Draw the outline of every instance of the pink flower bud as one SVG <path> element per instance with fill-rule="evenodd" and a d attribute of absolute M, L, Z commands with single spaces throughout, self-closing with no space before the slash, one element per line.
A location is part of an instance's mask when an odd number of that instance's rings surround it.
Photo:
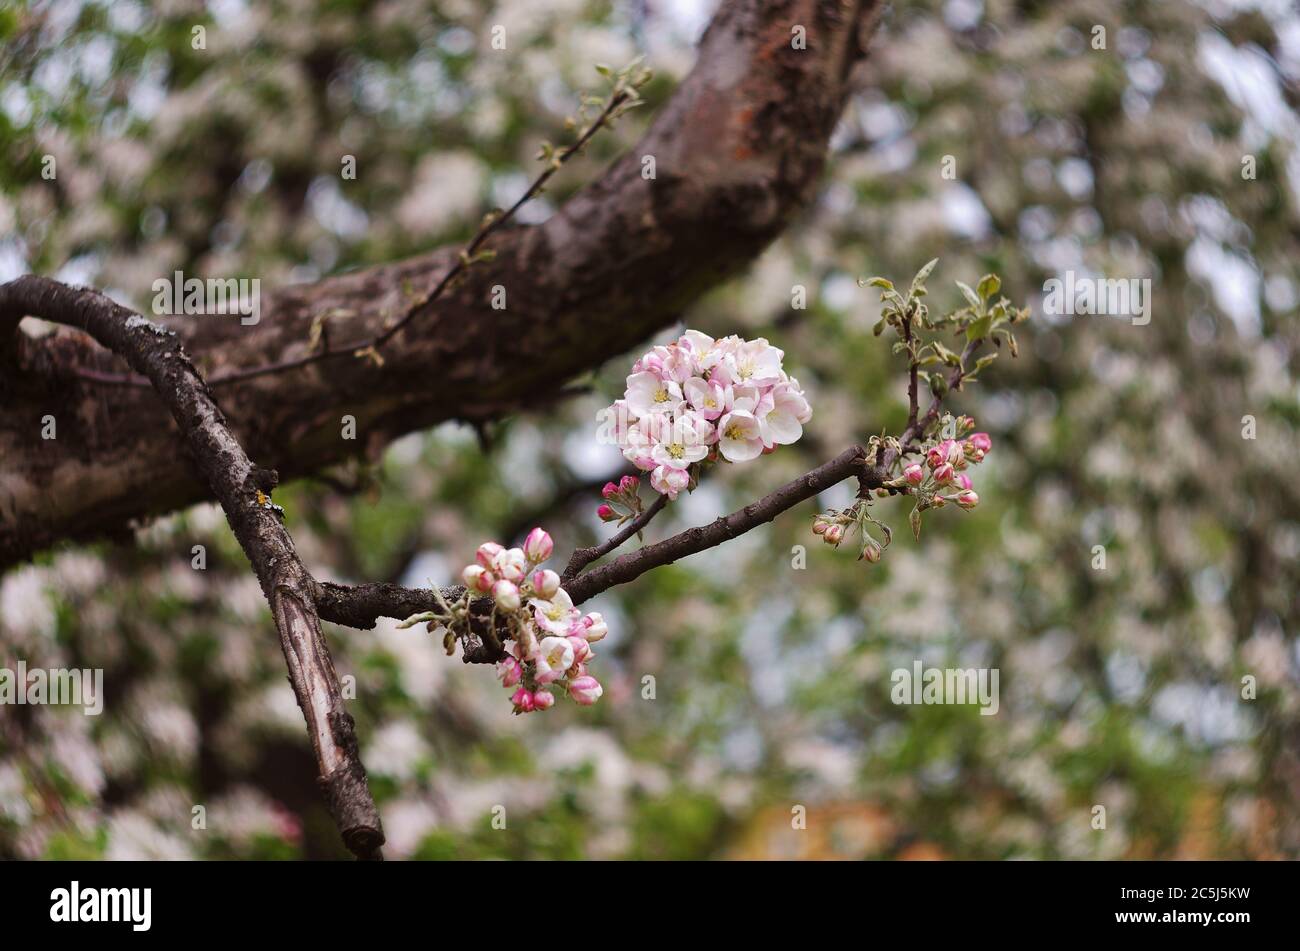
<path fill-rule="evenodd" d="M 945 462 L 947 453 L 946 447 L 942 443 L 927 450 L 926 459 L 927 463 L 932 470 Z"/>
<path fill-rule="evenodd" d="M 820 536 L 825 534 L 831 523 L 822 515 L 818 515 L 813 519 L 812 528 L 813 533 Z"/>
<path fill-rule="evenodd" d="M 609 522 L 617 519 L 618 517 L 611 506 L 607 504 L 601 504 L 596 511 L 597 515 L 602 521 Z"/>
<path fill-rule="evenodd" d="M 476 552 L 476 559 L 477 563 L 486 569 L 494 568 L 493 561 L 503 550 L 502 546 L 493 542 L 489 542 L 481 545 Z"/>
<path fill-rule="evenodd" d="M 604 638 L 608 632 L 608 628 L 601 614 L 597 612 L 593 612 L 586 615 L 581 622 L 586 629 L 584 636 L 588 641 L 594 643 Z"/>
<path fill-rule="evenodd" d="M 967 438 L 966 445 L 984 455 L 991 450 L 991 438 L 986 432 L 979 432 L 973 434 Z"/>
<path fill-rule="evenodd" d="M 548 569 L 535 571 L 532 577 L 532 583 L 538 597 L 548 600 L 554 596 L 560 587 L 560 577 L 555 571 Z"/>
<path fill-rule="evenodd" d="M 527 557 L 521 548 L 512 548 L 501 552 L 495 558 L 495 570 L 500 577 L 515 583 L 521 582 L 525 576 L 528 565 Z"/>
<path fill-rule="evenodd" d="M 971 490 L 965 490 L 957 494 L 955 499 L 956 503 L 964 509 L 971 509 L 978 505 L 979 499 L 977 493 Z"/>
<path fill-rule="evenodd" d="M 534 710 L 540 711 L 548 709 L 554 705 L 556 697 L 547 690 L 539 690 L 533 693 L 533 700 Z"/>
<path fill-rule="evenodd" d="M 934 477 L 937 482 L 942 485 L 950 483 L 955 478 L 955 471 L 953 466 L 946 462 L 943 463 L 934 470 Z"/>
<path fill-rule="evenodd" d="M 956 484 L 963 489 L 968 490 L 972 488 L 972 482 L 969 476 L 963 473 L 959 473 L 956 477 Z"/>
<path fill-rule="evenodd" d="M 922 466 L 918 464 L 913 464 L 906 467 L 903 474 L 906 481 L 911 485 L 918 486 L 924 481 L 925 476 Z"/>
<path fill-rule="evenodd" d="M 544 561 L 550 557 L 553 552 L 554 544 L 550 535 L 540 527 L 536 527 L 526 537 L 523 548 L 524 553 L 529 560 L 535 563 Z"/>
<path fill-rule="evenodd" d="M 534 695 L 525 688 L 521 687 L 511 696 L 511 701 L 514 707 L 515 713 L 527 713 L 533 711 L 535 703 Z"/>
<path fill-rule="evenodd" d="M 514 611 L 519 609 L 521 605 L 520 593 L 517 585 L 510 581 L 503 579 L 495 582 L 492 587 L 492 595 L 498 608 L 505 611 Z"/>
<path fill-rule="evenodd" d="M 606 483 L 601 492 L 603 498 L 609 499 L 618 493 L 618 487 L 612 481 Z"/>
<path fill-rule="evenodd" d="M 964 447 L 960 442 L 953 440 L 945 441 L 946 451 L 946 461 L 955 467 L 964 462 Z"/>
<path fill-rule="evenodd" d="M 569 643 L 572 645 L 574 652 L 574 664 L 585 663 L 593 654 L 589 642 L 581 636 L 576 634 L 568 636 Z"/>
<path fill-rule="evenodd" d="M 508 688 L 512 687 L 519 683 L 523 673 L 523 668 L 516 658 L 508 656 L 496 665 L 496 673 L 501 682 L 503 687 Z"/>
<path fill-rule="evenodd" d="M 568 690 L 570 698 L 580 705 L 586 706 L 594 704 L 603 693 L 603 688 L 595 678 L 589 675 L 585 675 L 570 681 L 568 685 Z"/>
<path fill-rule="evenodd" d="M 826 543 L 837 547 L 843 539 L 844 535 L 844 526 L 837 524 L 833 524 L 828 527 L 823 535 L 823 539 Z"/>
<path fill-rule="evenodd" d="M 621 492 L 629 494 L 634 494 L 639 490 L 640 482 L 639 478 L 633 475 L 624 475 L 620 480 L 618 487 Z"/>
<path fill-rule="evenodd" d="M 481 565 L 475 564 L 466 567 L 462 574 L 462 581 L 468 589 L 481 593 L 489 592 L 495 577 Z"/>
<path fill-rule="evenodd" d="M 881 547 L 873 538 L 868 538 L 863 547 L 859 556 L 859 560 L 865 560 L 872 564 L 880 562 L 883 552 Z"/>

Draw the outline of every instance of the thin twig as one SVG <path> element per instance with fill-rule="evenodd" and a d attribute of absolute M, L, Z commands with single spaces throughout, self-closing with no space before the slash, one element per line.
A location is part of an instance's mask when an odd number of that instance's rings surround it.
<path fill-rule="evenodd" d="M 615 111 L 629 100 L 630 93 L 623 91 L 610 97 L 601 113 L 576 141 L 558 152 L 517 201 L 502 214 L 488 217 L 457 256 L 455 262 L 443 275 L 432 289 L 408 305 L 400 319 L 381 332 L 364 340 L 340 344 L 290 359 L 214 375 L 206 381 L 211 388 L 308 366 L 333 357 L 376 352 L 412 321 L 422 309 L 438 300 L 467 270 L 487 239 L 513 218 L 526 203 L 538 195 L 564 164 L 584 149 L 599 129 L 607 125 Z M 72 371 L 73 376 L 98 384 L 146 387 L 151 383 L 142 376 L 115 374 L 79 367 Z"/>
<path fill-rule="evenodd" d="M 599 545 L 575 550 L 562 575 L 562 581 L 566 584 L 592 562 L 615 550 L 634 535 L 642 531 L 649 523 L 666 505 L 668 497 L 662 494 L 652 503 L 621 530 Z"/>

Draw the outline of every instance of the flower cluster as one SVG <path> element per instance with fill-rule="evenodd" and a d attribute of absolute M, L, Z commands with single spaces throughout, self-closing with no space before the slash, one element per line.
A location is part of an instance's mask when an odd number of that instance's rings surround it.
<path fill-rule="evenodd" d="M 895 463 L 902 466 L 901 475 L 885 483 L 876 493 L 883 497 L 900 493 L 914 496 L 915 504 L 909 520 L 914 534 L 919 541 L 922 511 L 943 508 L 950 502 L 967 511 L 979 505 L 979 498 L 965 470 L 972 464 L 978 464 L 993 447 L 988 433 L 978 432 L 960 438 L 974 427 L 974 421 L 968 415 L 955 420 L 945 415 L 941 429 L 956 432 L 957 436 L 940 440 L 919 450 L 924 462 Z M 858 558 L 871 563 L 878 563 L 893 537 L 889 528 L 870 514 L 868 498 L 861 498 L 847 509 L 822 512 L 813 519 L 812 530 L 827 544 L 837 548 L 857 530 L 861 532 L 862 544 Z M 869 525 L 877 526 L 883 534 L 883 545 L 872 536 Z M 895 453 L 901 449 L 896 439 L 885 442 Z"/>
<path fill-rule="evenodd" d="M 497 675 L 506 689 L 516 688 L 510 698 L 517 714 L 549 709 L 556 700 L 549 688 L 553 685 L 560 687 L 580 705 L 592 705 L 604 691 L 599 682 L 587 672 L 587 663 L 595 656 L 590 645 L 604 637 L 608 629 L 599 613 L 581 614 L 561 586 L 558 573 L 539 567 L 553 553 L 553 539 L 539 527 L 529 533 L 522 548 L 505 548 L 489 541 L 478 548 L 475 563 L 465 567 L 462 577 L 468 589 L 493 597 L 496 618 L 504 619 L 513 640 L 511 654 L 497 665 Z"/>
<path fill-rule="evenodd" d="M 781 445 L 793 444 L 801 437 L 803 424 L 811 418 L 811 408 L 797 380 L 788 376 L 782 367 L 783 352 L 764 339 L 746 340 L 734 335 L 717 339 L 689 330 L 674 343 L 655 347 L 636 361 L 627 379 L 625 396 L 610 407 L 615 439 L 627 459 L 649 475 L 653 489 L 671 499 L 697 482 L 700 465 L 721 458 L 731 462 L 746 462 Z"/>
<path fill-rule="evenodd" d="M 454 648 L 454 641 L 484 628 L 512 644 L 507 657 L 497 664 L 497 675 L 505 688 L 514 688 L 511 698 L 516 714 L 548 709 L 556 702 L 550 687 L 559 687 L 579 705 L 590 705 L 600 698 L 604 688 L 586 669 L 594 654 L 590 646 L 604 637 L 609 631 L 600 613 L 581 614 L 562 587 L 558 573 L 540 566 L 553 554 L 554 542 L 542 528 L 533 528 L 520 548 L 506 548 L 490 541 L 477 549 L 475 561 L 462 571 L 465 593 L 451 605 L 434 589 L 439 609 L 408 618 L 400 627 L 428 621 L 430 629 L 443 628 L 449 654 Z"/>
<path fill-rule="evenodd" d="M 973 509 L 979 502 L 979 496 L 973 489 L 972 481 L 965 471 L 970 463 L 980 463 L 993 446 L 987 433 L 977 432 L 963 439 L 945 439 L 930 447 L 925 454 L 925 464 L 911 463 L 903 469 L 903 482 L 920 497 L 929 501 L 927 507 L 941 508 L 951 501 L 964 509 Z M 944 496 L 945 489 L 952 493 Z"/>
<path fill-rule="evenodd" d="M 616 483 L 608 481 L 602 490 L 602 497 L 605 501 L 597 507 L 597 515 L 603 521 L 620 523 L 636 516 L 642 511 L 642 504 L 639 496 L 640 478 L 630 475 L 625 475 Z"/>

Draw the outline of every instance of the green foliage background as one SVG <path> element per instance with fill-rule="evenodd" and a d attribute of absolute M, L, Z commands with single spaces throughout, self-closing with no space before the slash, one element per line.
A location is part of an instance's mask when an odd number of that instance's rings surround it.
<path fill-rule="evenodd" d="M 1055 857 L 1300 857 L 1297 615 L 1300 586 L 1300 388 L 1297 377 L 1300 18 L 1287 2 L 895 2 L 840 127 L 817 201 L 753 268 L 694 307 L 690 327 L 772 339 L 811 395 L 816 415 L 800 445 L 715 477 L 656 522 L 651 537 L 728 512 L 871 433 L 899 431 L 906 415 L 903 370 L 871 332 L 879 306 L 854 280 L 873 273 L 904 279 L 937 254 L 933 301 L 960 306 L 952 282 L 998 271 L 1007 296 L 1035 307 L 1016 361 L 1003 358 L 951 404 L 993 434 L 994 452 L 976 471 L 977 511 L 933 513 L 915 545 L 901 505 L 875 507 L 898 533 L 882 564 L 871 568 L 814 543 L 807 510 L 599 598 L 612 630 L 594 666 L 608 688 L 600 705 L 516 718 L 488 669 L 463 666 L 417 630 L 330 631 L 339 671 L 357 678 L 353 711 L 394 858 Z M 688 68 L 707 6 L 567 0 L 219 3 L 58 0 L 0 9 L 0 279 L 30 270 L 99 285 L 140 306 L 153 279 L 173 271 L 296 282 L 467 238 L 484 211 L 523 192 L 541 139 L 557 139 L 596 62 L 619 64 L 642 52 L 658 73 L 645 108 L 599 139 L 523 217 L 538 221 L 630 143 Z M 135 545 L 61 549 L 0 578 L 0 659 L 105 668 L 106 710 L 98 719 L 49 708 L 0 709 L 0 856 L 282 858 L 344 855 L 315 789 L 310 753 L 262 597 L 218 510 L 205 505 L 141 528 Z M 454 425 L 400 440 L 383 457 L 277 493 L 303 555 L 318 578 L 447 582 L 481 542 L 545 524 L 563 552 L 603 536 L 594 489 L 620 462 L 593 444 L 596 410 L 619 392 L 632 353 L 593 375 L 593 395 L 494 427 L 489 451 Z M 1153 279 L 1152 323 L 1041 316 L 1042 282 L 1064 270 Z M 889 673 L 914 662 L 1001 669 L 1001 712 L 891 704 Z M 492 24 L 507 25 L 508 52 L 487 48 Z M 193 544 L 208 546 L 207 571 L 191 570 Z M 356 156 L 357 180 L 339 179 L 342 155 Z M 808 287 L 808 309 L 790 309 L 793 285 Z M 40 178 L 44 154 L 57 159 L 57 181 Z M 206 26 L 207 50 L 191 49 L 193 26 Z M 795 545 L 808 546 L 806 570 L 791 567 Z M 194 805 L 206 807 L 206 830 L 191 829 Z"/>

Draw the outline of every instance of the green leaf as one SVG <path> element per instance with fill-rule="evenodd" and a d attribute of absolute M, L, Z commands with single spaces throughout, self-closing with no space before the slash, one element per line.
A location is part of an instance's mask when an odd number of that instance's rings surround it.
<path fill-rule="evenodd" d="M 960 365 L 960 356 L 956 353 L 950 350 L 940 342 L 936 341 L 933 345 L 935 349 L 936 354 L 947 364 L 955 367 Z"/>
<path fill-rule="evenodd" d="M 987 337 L 991 329 L 992 323 L 992 315 L 985 315 L 973 321 L 968 325 L 965 338 L 969 341 Z"/>
<path fill-rule="evenodd" d="M 938 263 L 938 258 L 932 259 L 918 271 L 911 284 L 911 289 L 913 293 L 926 282 L 925 281 Z"/>
<path fill-rule="evenodd" d="M 861 286 L 873 286 L 882 288 L 886 290 L 893 290 L 894 286 L 892 282 L 883 277 L 878 276 L 874 276 L 864 281 L 860 281 Z"/>
<path fill-rule="evenodd" d="M 993 274 L 986 274 L 980 280 L 977 287 L 978 293 L 981 299 L 987 300 L 997 293 L 1001 285 L 1000 278 Z"/>
<path fill-rule="evenodd" d="M 919 542 L 921 533 L 922 519 L 921 513 L 918 507 L 914 507 L 909 517 L 909 521 L 915 541 Z"/>
<path fill-rule="evenodd" d="M 981 300 L 975 291 L 961 281 L 957 281 L 956 283 L 965 298 L 972 308 L 978 312 L 981 308 Z"/>
<path fill-rule="evenodd" d="M 880 336 L 882 333 L 886 325 L 886 318 L 882 317 L 876 322 L 873 328 L 873 336 Z"/>

